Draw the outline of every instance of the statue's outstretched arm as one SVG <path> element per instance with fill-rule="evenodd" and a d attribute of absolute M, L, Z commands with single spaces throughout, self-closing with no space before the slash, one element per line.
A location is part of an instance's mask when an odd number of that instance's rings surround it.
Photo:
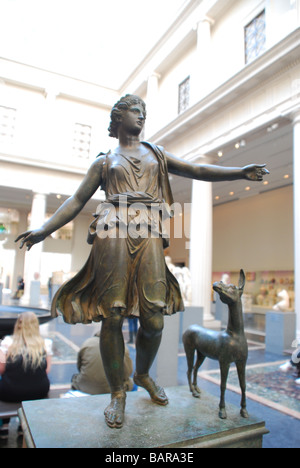
<path fill-rule="evenodd" d="M 25 243 L 28 251 L 33 245 L 42 241 L 48 236 L 75 218 L 80 212 L 96 191 L 102 184 L 103 164 L 105 158 L 98 158 L 91 166 L 82 182 L 74 195 L 67 199 L 48 221 L 40 228 L 32 231 L 27 231 L 19 235 L 15 241 L 16 243 L 21 239 L 20 248 L 22 248 Z"/>
<path fill-rule="evenodd" d="M 241 168 L 239 167 L 228 167 L 206 164 L 197 164 L 185 161 L 170 154 L 171 153 L 166 152 L 168 167 L 169 172 L 181 176 L 193 179 L 213 182 L 216 181 L 226 181 L 242 179 L 246 179 L 252 181 L 262 181 L 265 174 L 269 174 L 269 172 L 264 165 L 260 165 L 252 164 Z"/>

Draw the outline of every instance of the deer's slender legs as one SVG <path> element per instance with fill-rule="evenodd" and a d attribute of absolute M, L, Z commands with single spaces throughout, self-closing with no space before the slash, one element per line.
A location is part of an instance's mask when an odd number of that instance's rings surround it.
<path fill-rule="evenodd" d="M 202 364 L 206 357 L 202 355 L 189 340 L 184 340 L 184 344 L 185 352 L 187 360 L 187 367 L 188 365 L 187 375 L 189 387 L 192 394 L 195 398 L 200 398 L 201 394 L 201 391 L 197 385 L 197 373 L 199 368 Z M 197 351 L 197 359 L 194 367 L 194 363 L 195 351 Z M 192 373 L 193 375 L 193 382 L 192 379 Z"/>
<path fill-rule="evenodd" d="M 248 418 L 248 413 L 246 409 L 246 371 L 245 373 L 246 366 L 246 362 L 244 361 L 237 361 L 236 364 L 239 380 L 242 395 L 241 402 L 241 416 L 245 418 Z"/>
<path fill-rule="evenodd" d="M 187 377 L 190 390 L 193 394 L 192 383 L 192 373 L 194 364 L 194 360 L 195 348 L 187 345 L 187 343 L 184 343 L 185 352 L 187 361 L 187 366 L 188 368 L 187 373 Z"/>
<path fill-rule="evenodd" d="M 230 364 L 230 363 L 225 362 L 220 362 L 221 380 L 221 396 L 219 408 L 220 408 L 219 415 L 220 419 L 226 419 L 227 415 L 225 407 L 225 396 L 226 386 L 228 375 Z"/>
<path fill-rule="evenodd" d="M 206 357 L 199 352 L 198 350 L 197 353 L 197 358 L 196 363 L 193 370 L 193 382 L 192 386 L 193 392 L 193 396 L 199 398 L 201 394 L 201 390 L 199 388 L 197 384 L 197 374 L 199 369 L 203 363 Z"/>

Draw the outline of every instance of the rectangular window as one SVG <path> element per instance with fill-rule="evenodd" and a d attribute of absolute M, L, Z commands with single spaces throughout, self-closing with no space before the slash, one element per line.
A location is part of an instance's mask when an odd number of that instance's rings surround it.
<path fill-rule="evenodd" d="M 89 159 L 92 130 L 92 126 L 76 123 L 74 128 L 73 149 L 73 156 L 75 156 L 84 159 Z"/>
<path fill-rule="evenodd" d="M 179 86 L 178 110 L 179 115 L 180 114 L 186 110 L 189 106 L 190 98 L 190 77 L 187 77 Z"/>
<path fill-rule="evenodd" d="M 245 59 L 246 65 L 252 61 L 264 52 L 266 48 L 266 19 L 265 10 L 261 13 L 245 27 Z"/>
<path fill-rule="evenodd" d="M 3 143 L 9 143 L 13 140 L 15 132 L 16 109 L 0 106 L 0 142 Z"/>

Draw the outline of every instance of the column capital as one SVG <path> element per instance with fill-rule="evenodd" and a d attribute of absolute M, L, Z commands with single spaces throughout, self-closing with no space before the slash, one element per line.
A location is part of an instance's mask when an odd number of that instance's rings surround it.
<path fill-rule="evenodd" d="M 58 96 L 59 96 L 60 92 L 58 88 L 50 87 L 46 87 L 44 90 L 44 96 L 46 100 L 51 101 L 55 101 Z"/>
<path fill-rule="evenodd" d="M 298 124 L 300 123 L 300 106 L 299 106 L 295 108 L 294 108 L 291 113 L 291 117 L 293 125 Z"/>
<path fill-rule="evenodd" d="M 281 111 L 281 117 L 283 117 L 291 120 L 292 124 L 294 124 L 298 123 L 298 121 L 300 113 L 300 99 L 294 99 L 292 103 L 292 100 L 287 107 Z"/>
<path fill-rule="evenodd" d="M 215 20 L 212 18 L 206 15 L 202 15 L 196 22 L 193 28 L 194 31 L 196 31 L 202 26 L 200 25 L 208 24 L 210 27 L 214 25 L 215 24 Z"/>
<path fill-rule="evenodd" d="M 148 80 L 152 78 L 156 78 L 158 81 L 161 77 L 161 74 L 157 73 L 159 72 L 153 71 L 148 74 L 148 78 L 147 78 Z"/>
<path fill-rule="evenodd" d="M 34 190 L 33 188 L 32 194 L 33 198 L 38 199 L 38 198 L 42 199 L 46 199 L 48 194 L 50 193 L 42 190 Z"/>
<path fill-rule="evenodd" d="M 43 191 L 33 191 L 33 195 L 34 197 L 38 197 L 45 198 L 48 194 Z"/>
<path fill-rule="evenodd" d="M 215 20 L 212 18 L 206 15 L 204 15 L 199 19 L 198 24 L 203 23 L 209 23 L 210 26 L 213 26 L 215 24 Z"/>

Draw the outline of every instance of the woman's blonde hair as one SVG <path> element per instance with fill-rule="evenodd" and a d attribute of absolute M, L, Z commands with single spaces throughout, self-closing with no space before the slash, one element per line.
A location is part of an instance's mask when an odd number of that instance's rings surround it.
<path fill-rule="evenodd" d="M 17 357 L 21 355 L 23 359 L 23 364 L 24 368 L 30 367 L 34 369 L 38 368 L 42 363 L 46 356 L 46 351 L 44 339 L 41 337 L 39 329 L 39 322 L 36 316 L 33 312 L 26 312 L 19 316 L 15 324 L 12 344 L 9 348 L 7 358 L 9 358 L 13 361 L 17 359 Z"/>

